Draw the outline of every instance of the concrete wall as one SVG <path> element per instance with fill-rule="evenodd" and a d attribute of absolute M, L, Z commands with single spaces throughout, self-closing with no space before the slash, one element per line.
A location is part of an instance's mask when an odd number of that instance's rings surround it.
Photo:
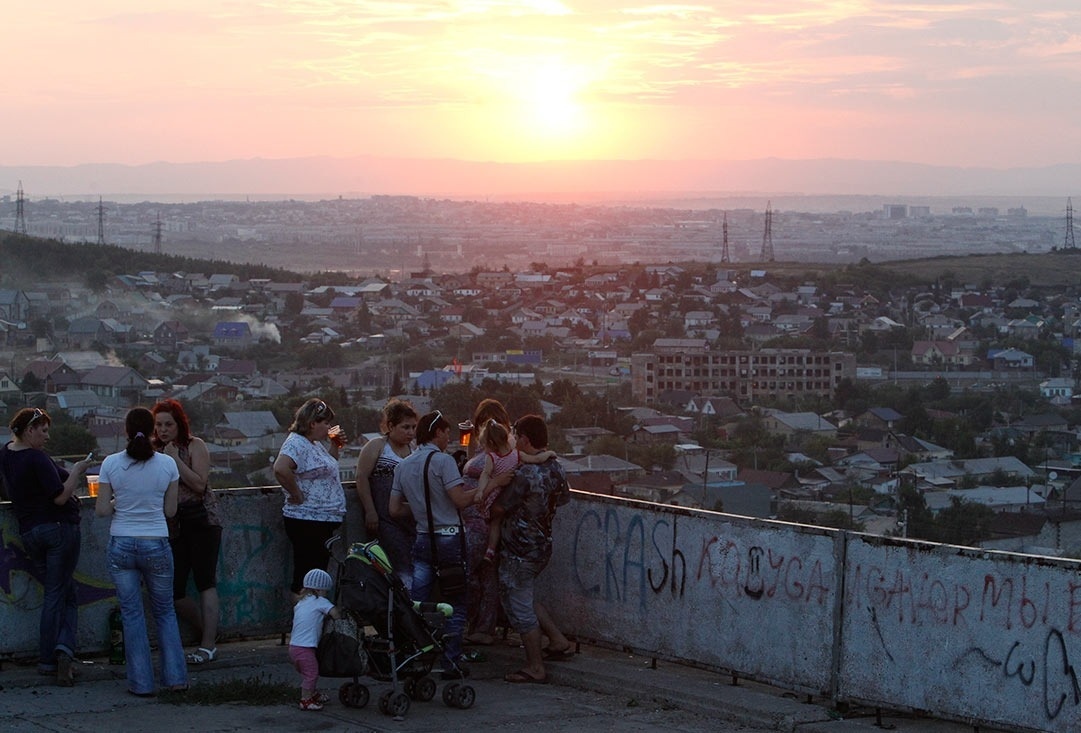
<path fill-rule="evenodd" d="M 960 548 L 716 514 L 578 493 L 556 518 L 554 559 L 542 578 L 543 595 L 560 624 L 581 637 L 732 672 L 793 689 L 831 695 L 835 700 L 919 711 L 976 724 L 991 723 L 1017 730 L 1066 732 L 1081 730 L 1081 687 L 1073 667 L 1081 652 L 1081 562 Z"/>
<path fill-rule="evenodd" d="M 288 590 L 290 567 L 288 542 L 284 534 L 281 516 L 282 498 L 279 489 L 266 493 L 253 488 L 217 492 L 225 525 L 218 571 L 221 606 L 221 631 L 223 635 L 264 634 L 287 631 L 291 623 Z M 37 656 L 38 622 L 42 598 L 41 587 L 29 574 L 30 566 L 24 553 L 15 518 L 9 504 L 0 504 L 0 626 L 4 631 L 0 638 L 0 655 Z M 104 650 L 108 644 L 107 614 L 116 605 L 115 594 L 105 561 L 110 519 L 96 517 L 90 500 L 82 500 L 82 547 L 76 576 L 79 605 L 79 647 L 85 651 Z"/>
<path fill-rule="evenodd" d="M 573 502 L 559 511 L 554 530 L 555 554 L 539 588 L 562 626 L 580 636 L 844 701 L 924 712 L 971 723 L 1054 733 L 1081 730 L 1081 688 L 1073 664 L 1081 655 L 1081 562 L 967 549 L 691 510 L 575 492 Z M 282 528 L 280 490 L 251 488 L 218 492 L 226 522 L 219 576 L 223 635 L 272 634 L 289 629 L 289 547 Z M 34 656 L 41 599 L 40 586 L 32 580 L 9 505 L 0 504 L 0 656 Z M 80 647 L 85 651 L 105 649 L 108 613 L 116 601 L 104 562 L 109 524 L 84 507 L 83 552 L 77 574 L 80 604 Z M 357 503 L 349 490 L 346 542 L 364 539 Z"/>
<path fill-rule="evenodd" d="M 839 695 L 863 700 L 880 701 L 912 709 L 934 711 L 964 720 L 1008 721 L 1012 727 L 1046 731 L 1076 731 L 1081 729 L 1081 692 L 1073 665 L 1081 656 L 1081 581 L 1075 561 L 965 549 L 950 546 L 896 541 L 864 535 L 847 537 L 843 627 L 840 642 Z"/>
<path fill-rule="evenodd" d="M 825 529 L 784 524 L 578 493 L 575 501 L 560 510 L 556 521 L 554 558 L 543 577 L 544 594 L 562 625 L 584 637 L 731 670 L 768 682 L 823 694 L 830 693 L 836 596 L 839 585 L 836 558 L 837 534 Z"/>

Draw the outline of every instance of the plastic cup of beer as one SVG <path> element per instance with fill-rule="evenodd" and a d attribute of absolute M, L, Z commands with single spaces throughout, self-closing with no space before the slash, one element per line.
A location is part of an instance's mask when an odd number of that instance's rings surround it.
<path fill-rule="evenodd" d="M 330 441 L 340 448 L 344 445 L 344 440 L 342 434 L 342 430 L 340 425 L 334 425 L 329 428 L 327 434 Z"/>
<path fill-rule="evenodd" d="M 459 443 L 463 447 L 469 447 L 471 440 L 471 436 L 473 428 L 474 427 L 471 421 L 459 422 L 458 426 L 460 433 Z"/>
<path fill-rule="evenodd" d="M 97 497 L 99 489 L 99 475 L 87 475 L 86 479 L 87 483 L 88 493 L 89 497 Z"/>

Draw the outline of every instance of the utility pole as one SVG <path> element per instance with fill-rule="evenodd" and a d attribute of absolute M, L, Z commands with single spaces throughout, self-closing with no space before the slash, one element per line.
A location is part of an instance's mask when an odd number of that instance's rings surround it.
<path fill-rule="evenodd" d="M 774 254 L 772 238 L 772 215 L 771 202 L 767 202 L 767 207 L 765 215 L 765 220 L 764 229 L 760 259 L 763 262 L 774 262 Z"/>
<path fill-rule="evenodd" d="M 153 237 L 154 249 L 155 254 L 162 254 L 162 234 L 163 226 L 160 215 L 160 211 L 159 210 L 154 227 L 154 233 Z"/>
<path fill-rule="evenodd" d="M 99 204 L 97 208 L 98 222 L 97 244 L 101 245 L 105 245 L 104 226 L 105 212 L 102 199 L 99 195 Z"/>
<path fill-rule="evenodd" d="M 14 228 L 14 232 L 17 234 L 27 235 L 27 230 L 24 206 L 24 194 L 21 179 L 18 184 L 16 199 L 16 212 Z"/>
<path fill-rule="evenodd" d="M 1075 249 L 1076 247 L 1073 224 L 1073 219 L 1072 198 L 1068 198 L 1066 213 L 1066 228 L 1064 246 L 1065 249 Z"/>
<path fill-rule="evenodd" d="M 722 227 L 722 248 L 721 263 L 731 263 L 729 246 L 727 212 L 724 211 Z"/>

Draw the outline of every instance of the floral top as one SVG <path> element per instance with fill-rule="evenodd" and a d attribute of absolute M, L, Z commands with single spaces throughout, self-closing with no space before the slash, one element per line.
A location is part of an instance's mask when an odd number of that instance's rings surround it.
<path fill-rule="evenodd" d="M 297 467 L 295 473 L 297 484 L 305 498 L 302 504 L 285 503 L 282 514 L 286 517 L 310 521 L 341 522 L 346 510 L 345 492 L 342 486 L 338 462 L 326 449 L 322 443 L 314 443 L 298 433 L 291 432 L 284 441 L 279 453 L 292 459 Z"/>
<path fill-rule="evenodd" d="M 503 553 L 527 563 L 533 563 L 540 567 L 546 564 L 551 554 L 551 526 L 557 507 L 570 502 L 570 492 L 564 471 L 557 459 L 553 458 L 541 464 L 524 464 L 519 467 L 513 481 L 500 492 L 499 504 L 505 511 L 502 527 L 501 546 Z"/>

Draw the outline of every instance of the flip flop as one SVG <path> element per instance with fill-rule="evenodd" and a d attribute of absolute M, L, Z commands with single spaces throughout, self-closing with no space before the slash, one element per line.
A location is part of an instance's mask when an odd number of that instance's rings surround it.
<path fill-rule="evenodd" d="M 538 684 L 548 684 L 548 679 L 547 675 L 541 678 L 534 677 L 524 670 L 519 670 L 505 675 L 504 680 L 509 683 Z"/>
<path fill-rule="evenodd" d="M 563 662 L 572 660 L 576 653 L 572 645 L 565 649 L 561 650 L 545 650 L 543 657 L 544 661 L 557 662 Z"/>

